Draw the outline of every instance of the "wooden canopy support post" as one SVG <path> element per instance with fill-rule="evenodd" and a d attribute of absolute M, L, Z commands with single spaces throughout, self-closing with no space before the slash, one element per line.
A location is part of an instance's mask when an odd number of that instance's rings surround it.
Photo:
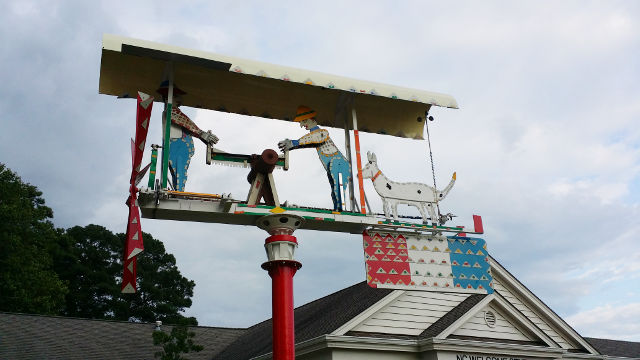
<path fill-rule="evenodd" d="M 165 100 L 165 125 L 163 129 L 163 140 L 162 163 L 162 188 L 166 190 L 168 185 L 169 161 L 170 140 L 171 120 L 171 114 L 172 110 L 174 86 L 173 65 L 171 62 L 167 62 L 168 76 L 168 84 L 167 97 Z"/>
<path fill-rule="evenodd" d="M 352 117 L 352 121 L 354 133 L 354 139 L 356 152 L 356 156 L 358 176 L 358 180 L 360 199 L 360 209 L 362 214 L 366 214 L 365 200 L 365 196 L 363 186 L 362 165 L 361 158 L 359 137 L 359 133 L 357 125 L 357 119 L 355 107 L 353 107 L 351 113 Z"/>

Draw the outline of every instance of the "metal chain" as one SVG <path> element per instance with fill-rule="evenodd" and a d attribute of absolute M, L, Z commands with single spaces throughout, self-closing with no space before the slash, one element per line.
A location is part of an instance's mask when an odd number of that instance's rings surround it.
<path fill-rule="evenodd" d="M 436 204 L 438 215 L 439 216 L 440 216 L 440 212 L 439 203 L 437 195 L 437 190 L 435 172 L 434 163 L 433 159 L 432 148 L 430 140 L 429 125 L 428 127 L 429 118 L 428 111 L 429 110 L 425 111 L 425 122 L 427 133 L 427 139 L 428 143 L 431 166 L 433 180 L 434 190 L 434 196 Z M 439 222 L 440 219 L 432 219 L 433 222 Z"/>

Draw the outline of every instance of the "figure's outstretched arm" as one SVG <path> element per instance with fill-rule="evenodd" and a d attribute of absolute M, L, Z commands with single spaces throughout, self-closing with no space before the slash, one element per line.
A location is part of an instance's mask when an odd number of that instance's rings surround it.
<path fill-rule="evenodd" d="M 201 140 L 206 144 L 214 144 L 218 142 L 219 138 L 210 131 L 203 131 L 185 114 L 177 107 L 173 107 L 172 110 L 171 119 L 174 124 L 181 127 L 193 135 Z"/>
<path fill-rule="evenodd" d="M 289 150 L 306 147 L 315 147 L 319 146 L 323 143 L 329 139 L 329 134 L 327 130 L 321 129 L 312 132 L 303 136 L 297 140 L 284 139 L 278 143 L 279 148 L 284 151 Z"/>

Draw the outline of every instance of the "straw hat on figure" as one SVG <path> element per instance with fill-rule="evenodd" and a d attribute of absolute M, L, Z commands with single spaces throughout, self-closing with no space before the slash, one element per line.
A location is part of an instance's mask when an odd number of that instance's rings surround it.
<path fill-rule="evenodd" d="M 306 106 L 299 106 L 294 121 L 300 123 L 300 125 L 310 132 L 297 140 L 284 139 L 278 143 L 279 148 L 284 151 L 302 148 L 315 148 L 318 154 L 320 160 L 327 173 L 328 179 L 332 190 L 331 195 L 335 211 L 344 211 L 345 196 L 350 179 L 350 165 L 344 156 L 339 150 L 331 139 L 327 130 L 319 128 L 316 120 L 317 112 Z"/>

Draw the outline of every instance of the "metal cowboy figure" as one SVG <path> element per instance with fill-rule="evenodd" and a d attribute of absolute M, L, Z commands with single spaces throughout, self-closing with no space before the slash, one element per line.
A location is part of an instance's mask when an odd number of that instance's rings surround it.
<path fill-rule="evenodd" d="M 314 147 L 326 171 L 332 191 L 331 195 L 335 211 L 345 211 L 345 206 L 347 189 L 350 179 L 350 165 L 331 139 L 327 130 L 319 128 L 315 119 L 317 112 L 306 106 L 299 106 L 294 121 L 300 123 L 300 126 L 310 131 L 309 133 L 297 140 L 284 139 L 278 143 L 279 148 L 283 151 L 302 148 Z"/>

